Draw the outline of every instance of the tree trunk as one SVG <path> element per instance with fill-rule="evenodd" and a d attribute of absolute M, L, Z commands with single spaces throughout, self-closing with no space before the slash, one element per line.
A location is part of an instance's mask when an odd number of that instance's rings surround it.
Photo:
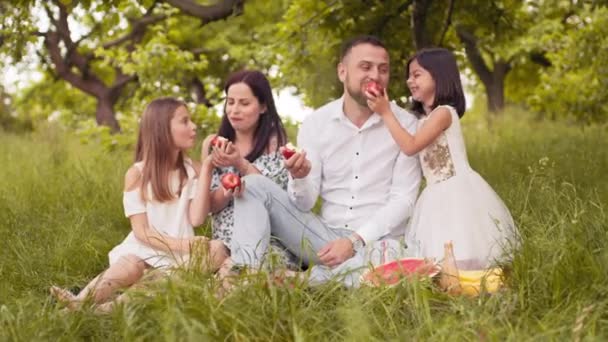
<path fill-rule="evenodd" d="M 486 92 L 487 100 L 487 106 L 490 112 L 495 113 L 501 112 L 504 108 L 504 85 L 506 77 L 511 68 L 510 63 L 502 61 L 494 62 L 494 67 L 491 72 L 491 77 L 483 81 Z"/>
<path fill-rule="evenodd" d="M 414 38 L 414 42 L 416 50 L 431 46 L 433 44 L 429 38 L 428 31 L 426 25 L 428 14 L 429 9 L 432 3 L 432 0 L 414 0 L 413 7 L 411 19 L 411 25 L 413 33 Z"/>
<path fill-rule="evenodd" d="M 477 38 L 464 27 L 460 26 L 457 29 L 457 33 L 465 48 L 465 53 L 473 69 L 483 84 L 486 91 L 488 110 L 493 113 L 498 113 L 504 109 L 504 83 L 507 75 L 511 68 L 510 62 L 495 58 L 492 59 L 493 65 L 493 70 L 486 63 L 477 44 Z"/>
<path fill-rule="evenodd" d="M 120 127 L 115 115 L 114 108 L 115 100 L 113 100 L 111 96 L 103 96 L 97 97 L 96 116 L 96 121 L 98 125 L 105 125 L 110 127 L 111 131 L 115 133 L 120 131 Z"/>
<path fill-rule="evenodd" d="M 501 111 L 504 107 L 504 81 L 505 75 L 497 75 L 496 70 L 493 73 L 492 81 L 488 84 L 484 84 L 486 92 L 487 100 L 487 106 L 490 112 L 497 113 Z"/>
<path fill-rule="evenodd" d="M 92 52 L 84 53 L 79 50 L 79 41 L 72 41 L 69 20 L 72 7 L 65 4 L 65 1 L 53 0 L 42 3 L 50 22 L 51 26 L 47 32 L 35 32 L 39 36 L 44 37 L 44 44 L 49 55 L 50 64 L 57 76 L 83 92 L 96 98 L 96 121 L 98 125 L 106 125 L 115 133 L 120 131 L 120 127 L 115 115 L 114 108 L 125 86 L 130 82 L 137 80 L 137 76 L 124 74 L 120 67 L 115 68 L 117 76 L 112 85 L 105 84 L 101 77 L 92 71 L 91 62 L 97 58 Z M 226 0 L 220 1 L 213 5 L 200 5 L 194 0 L 165 0 L 186 14 L 200 18 L 204 24 L 224 19 L 232 15 L 238 15 L 242 13 L 245 0 Z M 149 25 L 165 19 L 166 15 L 157 15 L 153 12 L 159 2 L 155 0 L 142 17 L 129 19 L 132 29 L 123 36 L 101 45 L 106 49 L 126 44 L 126 50 L 130 53 L 134 51 L 135 45 L 141 42 Z M 197 100 L 211 106 L 205 96 L 204 89 L 201 83 L 197 94 Z M 0 35 L 0 46 L 4 36 Z"/>
<path fill-rule="evenodd" d="M 194 99 L 195 99 L 196 103 L 200 104 L 204 104 L 206 107 L 211 108 L 213 105 L 207 97 L 204 85 L 200 80 L 198 77 L 194 77 L 191 82 L 190 84 Z"/>

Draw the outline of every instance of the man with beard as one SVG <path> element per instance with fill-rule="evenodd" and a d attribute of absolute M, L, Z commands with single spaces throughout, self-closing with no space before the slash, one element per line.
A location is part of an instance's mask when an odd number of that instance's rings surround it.
<path fill-rule="evenodd" d="M 378 264 L 403 256 L 405 250 L 399 241 L 404 235 L 406 221 L 411 215 L 420 184 L 420 167 L 416 156 L 409 157 L 401 153 L 379 115 L 372 112 L 367 105 L 365 90 L 373 81 L 385 91 L 389 81 L 390 72 L 388 51 L 380 40 L 371 36 L 359 36 L 344 44 L 337 69 L 339 78 L 344 88 L 342 97 L 323 106 L 307 117 L 301 125 L 298 135 L 298 146 L 303 150 L 284 161 L 290 175 L 287 194 L 266 177 L 255 175 L 245 177 L 245 194 L 235 200 L 235 228 L 231 250 L 231 262 L 237 266 L 260 266 L 267 250 L 269 235 L 275 236 L 306 265 L 313 266 L 310 277 L 314 281 L 323 281 L 336 275 L 350 275 L 343 278 L 347 285 L 356 286 L 358 282 L 358 270 L 369 263 Z M 416 118 L 392 102 L 392 109 L 402 125 L 411 132 L 415 130 Z M 320 195 L 322 202 L 320 216 L 310 213 Z"/>

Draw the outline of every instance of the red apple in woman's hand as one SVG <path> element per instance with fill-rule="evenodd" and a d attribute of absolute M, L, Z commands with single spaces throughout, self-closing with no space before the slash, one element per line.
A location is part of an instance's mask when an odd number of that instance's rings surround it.
<path fill-rule="evenodd" d="M 384 91 L 381 85 L 375 81 L 371 80 L 365 85 L 365 90 L 368 92 L 378 96 L 382 96 L 384 95 Z"/>
<path fill-rule="evenodd" d="M 218 135 L 216 135 L 210 142 L 210 146 L 213 147 L 220 147 L 228 141 L 228 139 Z"/>
<path fill-rule="evenodd" d="M 239 176 L 234 173 L 225 173 L 221 178 L 221 183 L 223 187 L 227 190 L 236 190 L 234 189 L 241 186 L 241 180 Z"/>
<path fill-rule="evenodd" d="M 297 148 L 297 147 L 290 143 L 287 143 L 283 148 L 282 153 L 285 159 L 288 159 L 296 153 L 300 153 L 301 151 L 301 149 Z"/>

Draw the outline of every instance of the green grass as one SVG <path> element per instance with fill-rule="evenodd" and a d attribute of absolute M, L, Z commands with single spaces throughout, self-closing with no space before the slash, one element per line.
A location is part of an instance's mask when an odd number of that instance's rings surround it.
<path fill-rule="evenodd" d="M 523 238 L 523 244 L 512 265 L 507 289 L 495 295 L 473 299 L 450 298 L 425 282 L 404 283 L 392 288 L 347 290 L 335 283 L 311 289 L 300 285 L 293 289 L 268 287 L 262 278 L 253 278 L 220 301 L 215 295 L 218 285 L 211 275 L 189 271 L 152 286 L 151 292 L 134 295 L 135 299 L 109 315 L 97 315 L 88 309 L 68 315 L 47 296 L 50 284 L 78 288 L 107 266 L 107 252 L 127 234 L 130 228 L 123 214 L 121 200 L 122 177 L 130 162 L 131 152 L 103 152 L 96 144 L 82 145 L 75 139 L 51 129 L 27 135 L 0 134 L 0 340 L 355 340 L 515 340 L 604 340 L 608 339 L 608 174 L 608 130 L 606 126 L 570 127 L 566 124 L 528 121 L 522 113 L 509 113 L 508 118 L 495 121 L 491 127 L 463 119 L 471 164 L 498 192 L 512 211 Z"/>

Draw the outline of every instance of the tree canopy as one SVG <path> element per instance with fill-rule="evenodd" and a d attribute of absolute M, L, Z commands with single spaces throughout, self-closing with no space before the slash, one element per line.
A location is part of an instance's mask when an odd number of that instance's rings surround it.
<path fill-rule="evenodd" d="M 508 0 L 492 1 L 474 0 L 448 1 L 426 0 L 357 1 L 339 0 L 217 0 L 213 1 L 193 0 L 16 0 L 0 3 L 0 52 L 2 65 L 30 62 L 41 72 L 42 78 L 12 96 L 11 114 L 36 121 L 52 119 L 76 129 L 93 129 L 100 125 L 113 132 L 132 128 L 142 107 L 149 99 L 163 95 L 179 96 L 192 103 L 197 119 L 212 128 L 217 120 L 208 110 L 221 103 L 223 81 L 230 72 L 242 68 L 257 68 L 269 75 L 275 87 L 295 87 L 308 106 L 318 106 L 342 93 L 335 70 L 342 41 L 358 34 L 372 34 L 381 38 L 389 48 L 393 80 L 389 90 L 390 96 L 405 104 L 409 94 L 404 81 L 404 63 L 418 48 L 441 45 L 455 51 L 462 70 L 485 95 L 489 111 L 499 113 L 506 104 L 525 106 L 539 114 L 552 118 L 574 117 L 580 122 L 605 121 L 608 116 L 606 101 L 608 97 L 606 58 L 608 12 L 605 1 L 579 0 Z"/>

